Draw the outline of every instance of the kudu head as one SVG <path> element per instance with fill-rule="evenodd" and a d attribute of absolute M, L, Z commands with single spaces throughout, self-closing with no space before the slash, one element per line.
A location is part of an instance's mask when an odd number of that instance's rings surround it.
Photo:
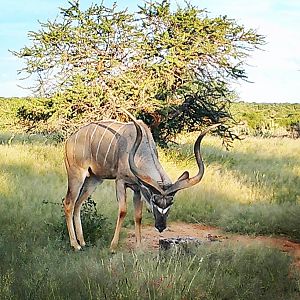
<path fill-rule="evenodd" d="M 204 166 L 200 151 L 200 142 L 208 131 L 220 125 L 221 124 L 215 124 L 209 127 L 199 135 L 194 145 L 194 152 L 198 168 L 198 173 L 193 177 L 191 179 L 187 170 L 179 177 L 175 183 L 165 185 L 164 183 L 153 180 L 149 175 L 145 174 L 139 169 L 137 167 L 134 160 L 136 153 L 141 143 L 143 134 L 141 127 L 133 116 L 129 112 L 125 111 L 126 113 L 134 123 L 136 130 L 136 138 L 133 146 L 129 154 L 129 166 L 132 173 L 137 177 L 141 191 L 153 214 L 155 219 L 155 226 L 158 231 L 161 232 L 166 228 L 166 224 L 169 211 L 173 203 L 175 194 L 180 190 L 190 187 L 200 182 L 204 173 Z"/>

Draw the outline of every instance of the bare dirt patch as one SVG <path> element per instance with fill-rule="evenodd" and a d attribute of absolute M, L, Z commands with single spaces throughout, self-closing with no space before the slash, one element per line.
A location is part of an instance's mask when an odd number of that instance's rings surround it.
<path fill-rule="evenodd" d="M 161 233 L 155 230 L 154 226 L 143 226 L 142 233 L 143 241 L 142 239 L 143 249 L 158 250 L 159 246 L 159 239 L 182 237 L 194 237 L 203 240 L 221 242 L 228 242 L 246 245 L 250 245 L 255 243 L 277 248 L 293 257 L 294 263 L 300 270 L 300 244 L 289 240 L 283 237 L 254 236 L 233 234 L 225 232 L 220 229 L 213 227 L 200 224 L 192 224 L 179 222 L 181 223 L 170 223 L 168 229 Z M 129 249 L 134 249 L 135 245 L 135 238 L 134 229 L 129 229 L 127 237 L 126 244 Z"/>

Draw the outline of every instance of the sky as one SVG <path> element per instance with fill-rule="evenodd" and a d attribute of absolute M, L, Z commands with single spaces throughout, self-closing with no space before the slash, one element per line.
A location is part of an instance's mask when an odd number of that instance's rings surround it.
<path fill-rule="evenodd" d="M 246 70 L 249 82 L 240 81 L 234 88 L 242 101 L 253 102 L 281 102 L 300 103 L 300 0 L 190 0 L 189 2 L 201 9 L 207 9 L 209 16 L 214 17 L 224 15 L 236 20 L 238 24 L 244 25 L 248 28 L 256 29 L 258 33 L 265 36 L 267 44 L 262 47 L 262 51 L 253 51 L 247 62 Z M 28 89 L 20 88 L 30 86 L 30 80 L 24 81 L 18 72 L 22 67 L 22 61 L 11 54 L 8 50 L 17 51 L 30 43 L 27 35 L 29 31 L 36 31 L 40 29 L 39 21 L 53 20 L 59 14 L 59 7 L 68 7 L 68 0 L 12 0 L 8 1 L 0 0 L 0 97 L 22 97 L 31 95 Z M 118 0 L 114 1 L 104 0 L 105 6 L 111 6 L 113 2 L 117 2 L 119 8 L 129 7 L 129 11 L 135 11 L 138 4 L 142 5 L 143 1 L 134 0 L 124 1 Z M 85 8 L 94 3 L 101 3 L 101 0 L 80 0 L 81 5 Z M 183 4 L 183 0 L 171 1 L 172 5 Z"/>

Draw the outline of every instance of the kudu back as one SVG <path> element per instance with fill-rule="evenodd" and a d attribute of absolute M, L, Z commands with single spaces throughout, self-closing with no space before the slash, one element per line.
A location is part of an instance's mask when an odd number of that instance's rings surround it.
<path fill-rule="evenodd" d="M 114 235 L 110 248 L 113 253 L 117 247 L 121 227 L 127 211 L 126 198 L 126 189 L 130 187 L 133 191 L 134 215 L 136 243 L 138 247 L 141 242 L 141 226 L 143 202 L 141 197 L 146 201 L 154 216 L 156 229 L 161 232 L 166 228 L 166 222 L 170 207 L 172 206 L 175 193 L 180 190 L 194 185 L 200 181 L 205 171 L 200 152 L 200 144 L 202 139 L 207 132 L 219 124 L 213 125 L 201 133 L 195 143 L 194 151 L 199 170 L 194 177 L 190 178 L 187 170 L 173 184 L 159 161 L 156 146 L 149 128 L 141 121 L 137 121 L 131 114 L 127 113 L 133 122 L 123 123 L 111 120 L 94 123 L 85 126 L 69 137 L 65 145 L 65 162 L 68 179 L 68 188 L 64 203 L 64 209 L 71 246 L 76 250 L 80 250 L 85 244 L 80 216 L 80 210 L 83 203 L 93 192 L 97 185 L 101 184 L 104 179 L 114 179 L 116 184 L 116 194 L 119 206 L 118 216 Z"/>

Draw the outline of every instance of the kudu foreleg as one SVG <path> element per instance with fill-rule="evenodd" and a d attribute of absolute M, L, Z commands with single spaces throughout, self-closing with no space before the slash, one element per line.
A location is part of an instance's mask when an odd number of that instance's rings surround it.
<path fill-rule="evenodd" d="M 70 241 L 71 246 L 76 250 L 80 250 L 81 246 L 78 244 L 76 236 L 74 227 L 73 218 L 75 206 L 76 201 L 80 193 L 81 188 L 83 184 L 83 180 L 73 179 L 69 178 L 67 195 L 66 196 L 63 202 L 65 215 L 66 219 L 67 227 L 69 235 Z"/>
<path fill-rule="evenodd" d="M 133 201 L 134 203 L 134 209 L 135 233 L 136 243 L 136 247 L 140 247 L 141 243 L 141 227 L 142 213 L 143 203 L 141 199 L 141 195 L 140 191 L 134 191 Z"/>
<path fill-rule="evenodd" d="M 114 253 L 117 247 L 119 241 L 120 231 L 125 217 L 127 212 L 126 194 L 126 190 L 125 183 L 121 180 L 117 180 L 116 183 L 116 193 L 119 206 L 118 216 L 116 224 L 115 232 L 110 247 L 111 252 Z"/>
<path fill-rule="evenodd" d="M 86 244 L 84 240 L 82 226 L 81 221 L 80 212 L 82 205 L 87 198 L 93 193 L 97 185 L 101 183 L 102 181 L 103 180 L 98 180 L 95 176 L 91 175 L 90 177 L 86 177 L 79 196 L 78 199 L 75 204 L 74 213 L 74 219 L 76 234 L 77 239 L 82 247 Z"/>

